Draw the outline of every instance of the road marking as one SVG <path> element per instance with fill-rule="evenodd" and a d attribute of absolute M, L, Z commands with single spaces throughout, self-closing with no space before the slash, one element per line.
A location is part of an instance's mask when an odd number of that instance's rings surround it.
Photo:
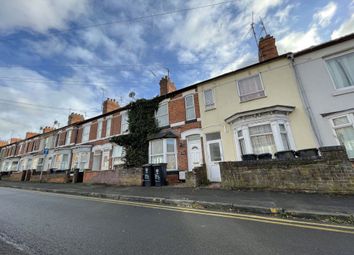
<path fill-rule="evenodd" d="M 83 196 L 58 193 L 42 192 L 44 191 L 27 190 L 19 189 L 22 191 L 35 193 L 39 193 L 44 195 L 48 195 L 57 196 L 90 201 L 94 201 L 104 203 L 126 205 L 146 208 L 155 209 L 178 212 L 210 216 L 242 220 L 266 223 L 287 226 L 310 229 L 333 232 L 350 234 L 354 234 L 354 227 L 348 226 L 318 223 L 302 221 L 283 219 L 279 218 L 244 214 L 238 213 L 232 213 L 213 211 L 203 209 L 185 208 L 181 207 L 147 203 L 141 202 L 137 202 L 118 200 L 103 198 L 89 197 Z"/>

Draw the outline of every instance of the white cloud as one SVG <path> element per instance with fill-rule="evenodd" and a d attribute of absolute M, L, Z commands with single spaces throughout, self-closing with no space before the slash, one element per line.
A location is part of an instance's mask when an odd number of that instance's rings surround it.
<path fill-rule="evenodd" d="M 312 22 L 309 27 L 307 31 L 296 31 L 290 32 L 284 35 L 277 43 L 279 51 L 281 52 L 298 51 L 311 46 L 318 44 L 322 41 L 321 36 L 321 29 L 325 29 L 330 23 L 337 9 L 337 5 L 333 2 L 329 2 L 328 4 L 320 9 L 313 15 Z"/>
<path fill-rule="evenodd" d="M 4 32 L 8 33 L 13 31 L 16 29 L 28 29 L 35 32 L 45 33 L 50 29 L 62 29 L 67 28 L 67 23 L 77 19 L 87 11 L 88 0 L 33 0 L 29 1 L 17 0 L 12 0 L 10 1 L 2 1 L 0 11 L 0 32 Z"/>
<path fill-rule="evenodd" d="M 96 98 L 96 94 L 93 88 L 83 84 L 71 83 L 62 84 L 55 82 L 36 72 L 27 68 L 15 67 L 2 67 L 0 70 L 0 77 L 2 77 L 0 84 L 0 103 L 1 107 L 0 118 L 0 125 L 1 135 L 8 138 L 12 135 L 23 137 L 26 131 L 38 131 L 40 126 L 53 124 L 53 120 L 58 120 L 62 126 L 66 124 L 69 108 L 80 113 L 93 114 L 90 109 L 95 106 Z M 65 109 L 55 109 L 59 107 Z"/>
<path fill-rule="evenodd" d="M 327 5 L 314 14 L 314 22 L 318 24 L 321 27 L 325 27 L 330 24 L 331 21 L 337 9 L 337 7 L 336 3 L 332 2 L 329 2 Z"/>
<path fill-rule="evenodd" d="M 302 49 L 306 48 L 310 46 L 315 45 L 321 42 L 321 40 L 319 36 L 317 28 L 314 26 L 307 31 L 305 32 L 293 32 L 284 37 L 280 40 L 277 43 L 280 52 L 281 51 L 285 52 L 294 51 L 298 51 Z"/>
<path fill-rule="evenodd" d="M 349 19 L 342 23 L 340 27 L 334 31 L 333 32 L 331 35 L 332 40 L 333 39 L 349 34 L 354 32 L 354 13 Z"/>

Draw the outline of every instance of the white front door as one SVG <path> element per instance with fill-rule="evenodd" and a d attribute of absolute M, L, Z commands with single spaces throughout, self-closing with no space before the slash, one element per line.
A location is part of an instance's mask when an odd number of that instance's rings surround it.
<path fill-rule="evenodd" d="M 207 150 L 208 154 L 207 167 L 209 180 L 212 182 L 221 182 L 221 178 L 220 171 L 219 162 L 223 160 L 223 155 L 221 143 L 221 140 L 213 140 L 207 142 Z"/>
<path fill-rule="evenodd" d="M 198 135 L 195 136 L 197 137 L 191 136 L 192 137 L 187 137 L 187 141 L 188 147 L 187 146 L 188 154 L 188 170 L 191 171 L 192 171 L 193 168 L 196 167 L 200 166 L 202 163 L 202 153 L 200 136 Z"/>

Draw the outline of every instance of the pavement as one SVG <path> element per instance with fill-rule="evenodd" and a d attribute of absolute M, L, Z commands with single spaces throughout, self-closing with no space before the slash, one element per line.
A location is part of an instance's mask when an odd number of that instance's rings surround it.
<path fill-rule="evenodd" d="M 304 193 L 293 193 L 262 191 L 234 191 L 217 189 L 199 188 L 191 188 L 170 186 L 158 187 L 124 187 L 101 185 L 73 184 L 62 184 L 19 182 L 10 182 L 0 181 L 0 187 L 7 187 L 77 195 L 107 198 L 126 201 L 137 201 L 158 204 L 172 205 L 181 207 L 194 208 L 233 212 L 240 212 L 260 214 L 270 214 L 285 217 L 289 217 L 313 219 L 325 221 L 354 224 L 354 196 L 338 196 L 322 194 Z"/>
<path fill-rule="evenodd" d="M 176 254 L 180 255 L 189 254 L 250 254 L 254 255 L 287 254 L 331 254 L 352 255 L 354 248 L 354 226 L 333 225 L 280 219 L 269 216 L 243 216 L 239 214 L 228 214 L 221 212 L 212 213 L 204 210 L 191 209 L 174 207 L 175 209 L 161 205 L 97 198 L 5 188 L 0 187 L 0 248 L 1 254 L 32 255 L 55 255 L 68 254 L 72 255 L 123 254 Z M 6 240 L 5 246 L 1 245 Z"/>

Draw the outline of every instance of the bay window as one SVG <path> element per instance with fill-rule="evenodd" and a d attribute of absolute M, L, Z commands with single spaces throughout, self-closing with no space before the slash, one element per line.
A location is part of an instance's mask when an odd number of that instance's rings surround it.
<path fill-rule="evenodd" d="M 115 166 L 119 165 L 124 164 L 124 158 L 125 154 L 124 149 L 122 146 L 116 145 L 114 147 L 113 145 L 112 158 L 113 162 L 113 166 Z"/>
<path fill-rule="evenodd" d="M 251 127 L 249 127 L 249 132 L 251 143 L 252 143 L 253 153 L 258 154 L 265 153 L 269 153 L 273 154 L 276 152 L 276 148 L 272 131 L 270 124 L 265 124 L 267 125 L 259 125 Z"/>
<path fill-rule="evenodd" d="M 235 128 L 235 137 L 237 145 L 236 147 L 237 151 L 237 158 L 240 160 L 243 154 L 259 154 L 268 153 L 273 154 L 279 151 L 294 150 L 294 144 L 291 135 L 290 127 L 288 123 L 282 120 L 274 120 L 267 122 L 258 124 L 252 123 Z"/>
<path fill-rule="evenodd" d="M 333 118 L 332 119 L 332 125 L 339 142 L 341 145 L 345 146 L 347 153 L 349 158 L 354 158 L 354 117 L 352 113 L 351 114 L 347 114 L 339 117 Z"/>
<path fill-rule="evenodd" d="M 164 127 L 169 125 L 168 105 L 168 102 L 165 102 L 160 104 L 158 109 L 155 115 L 155 117 L 158 123 L 158 127 Z"/>
<path fill-rule="evenodd" d="M 193 120 L 196 118 L 195 109 L 194 99 L 194 95 L 192 94 L 193 95 L 188 95 L 185 97 L 185 101 L 186 117 L 186 121 Z"/>
<path fill-rule="evenodd" d="M 167 163 L 167 170 L 177 170 L 177 156 L 176 139 L 172 138 L 165 138 L 167 139 L 162 139 L 154 140 L 150 141 L 149 146 L 149 162 L 152 163 Z"/>
<path fill-rule="evenodd" d="M 351 53 L 339 56 L 332 58 L 326 60 L 329 72 L 331 76 L 334 83 L 336 89 L 341 89 L 354 86 L 354 52 L 351 52 Z"/>
<path fill-rule="evenodd" d="M 239 93 L 240 101 L 242 102 L 251 100 L 263 97 L 265 96 L 265 94 L 260 75 L 259 74 L 254 76 L 253 76 L 242 79 L 237 81 L 238 95 Z"/>

